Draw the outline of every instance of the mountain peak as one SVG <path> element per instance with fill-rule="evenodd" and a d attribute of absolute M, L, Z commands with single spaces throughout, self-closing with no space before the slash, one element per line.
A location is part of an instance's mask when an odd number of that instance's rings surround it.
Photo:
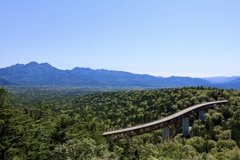
<path fill-rule="evenodd" d="M 33 61 L 29 63 L 24 66 L 43 66 L 54 67 L 52 66 L 48 63 L 44 62 L 46 63 L 40 63 Z"/>
<path fill-rule="evenodd" d="M 24 64 L 20 64 L 18 63 L 9 67 L 15 67 L 19 68 L 23 66 L 24 66 Z"/>
<path fill-rule="evenodd" d="M 35 61 L 31 61 L 33 62 L 29 62 L 29 63 L 25 65 L 35 65 L 40 64 Z"/>
<path fill-rule="evenodd" d="M 46 63 L 38 63 L 34 61 L 29 63 L 28 63 L 22 66 L 29 67 L 39 67 L 37 68 L 41 67 L 45 67 L 53 68 L 57 69 L 51 65 L 50 64 L 45 62 Z"/>

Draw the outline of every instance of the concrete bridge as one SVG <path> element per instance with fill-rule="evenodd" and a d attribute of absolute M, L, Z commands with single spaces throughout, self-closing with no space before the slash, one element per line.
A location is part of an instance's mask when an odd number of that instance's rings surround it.
<path fill-rule="evenodd" d="M 162 142 L 169 138 L 170 133 L 170 129 L 169 126 L 176 123 L 180 121 L 182 121 L 182 133 L 185 137 L 189 136 L 189 115 L 196 112 L 199 112 L 199 119 L 203 121 L 205 112 L 207 110 L 210 108 L 214 108 L 215 107 L 219 104 L 224 104 L 228 102 L 227 100 L 223 100 L 219 101 L 213 101 L 195 105 L 187 108 L 181 111 L 161 119 L 148 123 L 131 127 L 123 129 L 121 129 L 105 132 L 101 136 L 107 137 L 111 137 L 114 139 L 118 139 L 130 137 L 147 133 L 157 130 L 162 129 Z"/>

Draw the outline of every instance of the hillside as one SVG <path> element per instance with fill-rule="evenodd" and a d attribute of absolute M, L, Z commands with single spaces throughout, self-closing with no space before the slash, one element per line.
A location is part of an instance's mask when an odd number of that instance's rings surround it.
<path fill-rule="evenodd" d="M 239 78 L 240 78 L 239 76 L 226 77 L 224 76 L 220 76 L 218 77 L 213 77 L 203 78 L 206 80 L 210 81 L 212 83 L 225 83 L 233 81 Z"/>
<path fill-rule="evenodd" d="M 6 86 L 11 85 L 15 85 L 17 84 L 4 78 L 0 77 L 0 86 Z"/>
<path fill-rule="evenodd" d="M 233 79 L 233 80 L 222 83 L 218 83 L 214 84 L 214 87 L 222 88 L 227 89 L 235 89 L 240 90 L 240 78 L 235 78 L 237 79 Z"/>

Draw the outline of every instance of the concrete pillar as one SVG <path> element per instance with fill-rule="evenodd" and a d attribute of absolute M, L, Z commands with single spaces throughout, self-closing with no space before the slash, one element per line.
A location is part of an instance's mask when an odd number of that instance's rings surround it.
<path fill-rule="evenodd" d="M 163 143 L 169 138 L 170 132 L 170 128 L 168 127 L 164 127 L 162 130 L 162 143 Z"/>
<path fill-rule="evenodd" d="M 202 121 L 204 121 L 204 117 L 205 111 L 204 110 L 200 110 L 199 113 L 199 119 Z"/>
<path fill-rule="evenodd" d="M 189 117 L 186 117 L 182 119 L 182 132 L 183 136 L 188 137 L 189 135 Z"/>

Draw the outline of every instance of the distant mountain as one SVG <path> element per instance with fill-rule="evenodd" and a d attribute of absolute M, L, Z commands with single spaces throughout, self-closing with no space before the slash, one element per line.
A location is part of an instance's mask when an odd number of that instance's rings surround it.
<path fill-rule="evenodd" d="M 174 83 L 178 85 L 179 86 L 191 86 L 204 85 L 202 86 L 210 85 L 210 82 L 206 80 L 199 78 L 182 77 L 171 76 L 173 77 L 169 77 L 165 79 L 170 83 Z"/>
<path fill-rule="evenodd" d="M 63 76 L 61 71 L 53 67 L 47 63 L 45 63 L 39 64 L 35 62 L 31 62 L 25 65 L 19 64 L 17 64 L 6 68 L 0 69 L 0 77 L 5 78 L 19 84 L 33 85 L 37 85 L 54 84 L 56 83 L 57 78 L 62 78 L 62 76 Z"/>
<path fill-rule="evenodd" d="M 220 83 L 214 85 L 216 86 L 216 87 L 228 89 L 236 89 L 240 90 L 240 78 L 236 78 L 238 79 L 235 79 L 231 81 L 219 84 Z"/>
<path fill-rule="evenodd" d="M 228 77 L 221 76 L 217 77 L 213 77 L 205 78 L 204 79 L 209 81 L 210 82 L 211 82 L 210 86 L 213 87 L 228 89 L 238 89 L 239 91 L 240 87 L 240 76 L 236 76 Z"/>
<path fill-rule="evenodd" d="M 209 81 L 213 83 L 224 83 L 232 81 L 238 78 L 240 78 L 240 76 L 224 77 L 226 76 L 221 76 L 217 77 L 212 77 L 202 78 Z"/>
<path fill-rule="evenodd" d="M 17 64 L 12 66 L 0 69 L 0 78 L 11 81 L 15 84 L 22 85 L 64 85 L 87 86 L 91 86 L 106 87 L 104 86 L 136 88 L 143 89 L 166 88 L 172 87 L 193 86 L 198 86 L 202 85 L 204 86 L 208 86 L 212 83 L 204 79 L 185 77 L 172 77 L 164 78 L 147 75 L 143 75 L 120 71 L 113 71 L 101 69 L 99 70 L 93 70 L 89 68 L 81 68 L 77 67 L 71 70 L 60 70 L 54 67 L 47 63 L 40 64 L 36 62 L 31 62 L 25 65 L 21 64 Z M 8 85 L 6 82 L 4 85 Z"/>
<path fill-rule="evenodd" d="M 231 81 L 233 83 L 240 83 L 240 77 L 238 77 L 238 78 Z"/>

